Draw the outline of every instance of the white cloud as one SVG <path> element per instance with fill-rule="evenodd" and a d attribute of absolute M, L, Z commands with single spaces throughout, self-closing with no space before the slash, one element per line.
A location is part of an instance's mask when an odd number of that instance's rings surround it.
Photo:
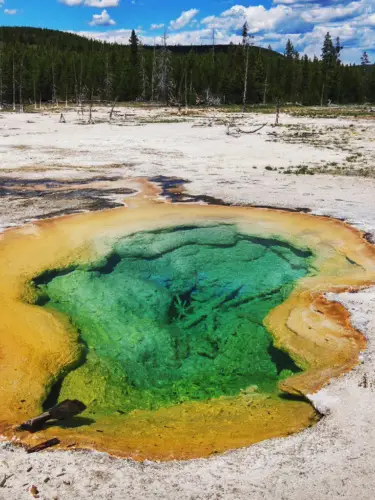
<path fill-rule="evenodd" d="M 59 2 L 64 4 L 68 6 L 74 6 L 83 5 L 89 7 L 105 8 L 112 7 L 118 7 L 120 3 L 120 0 L 59 0 Z"/>
<path fill-rule="evenodd" d="M 8 15 L 16 15 L 18 11 L 16 10 L 18 9 L 4 9 L 4 13 Z"/>
<path fill-rule="evenodd" d="M 120 2 L 120 0 L 85 0 L 84 3 L 85 6 L 102 8 L 111 7 L 118 7 Z"/>
<path fill-rule="evenodd" d="M 293 9 L 283 5 L 272 7 L 268 10 L 262 5 L 247 7 L 240 5 L 236 5 L 217 16 L 209 16 L 202 20 L 202 23 L 205 24 L 211 28 L 230 30 L 239 30 L 246 20 L 249 27 L 249 32 L 253 34 L 265 30 L 272 30 L 279 24 L 288 22 L 288 16 L 293 17 Z"/>
<path fill-rule="evenodd" d="M 107 10 L 104 9 L 101 13 L 102 14 L 94 14 L 92 20 L 89 24 L 92 26 L 107 26 L 116 25 L 115 21 L 111 18 L 107 11 Z"/>
<path fill-rule="evenodd" d="M 272 48 L 282 53 L 289 37 L 301 55 L 316 56 L 320 57 L 325 34 L 329 31 L 333 39 L 339 36 L 344 47 L 341 58 L 345 62 L 359 62 L 360 55 L 365 49 L 370 55 L 370 59 L 375 61 L 375 0 L 274 0 L 269 9 L 260 4 L 255 6 L 235 5 L 218 15 L 209 16 L 198 23 L 198 9 L 192 9 L 182 12 L 178 19 L 173 20 L 167 25 L 171 31 L 168 38 L 168 44 L 212 44 L 212 29 L 215 28 L 216 44 L 241 43 L 241 29 L 244 22 L 248 22 L 250 32 L 256 36 L 254 43 L 266 47 L 271 44 Z M 127 44 L 131 30 L 112 30 L 97 33 L 91 32 L 81 33 L 82 35 L 112 42 Z M 164 24 L 152 24 L 148 30 L 136 30 L 145 45 L 152 45 L 154 37 L 153 31 L 164 28 Z M 109 16 L 91 25 L 111 25 L 112 20 Z"/>
<path fill-rule="evenodd" d="M 301 18 L 307 22 L 315 24 L 319 22 L 325 22 L 336 19 L 341 19 L 347 16 L 353 15 L 360 12 L 362 8 L 362 5 L 360 1 L 356 1 L 344 6 L 343 5 L 326 7 L 314 6 L 314 8 L 308 9 L 304 12 L 301 13 Z"/>
<path fill-rule="evenodd" d="M 159 23 L 161 24 L 151 24 L 150 29 L 153 30 L 158 30 L 164 28 L 164 23 Z"/>
<path fill-rule="evenodd" d="M 199 13 L 199 10 L 194 8 L 187 11 L 183 11 L 179 17 L 175 20 L 170 22 L 170 28 L 173 30 L 178 30 L 184 27 L 192 21 L 195 16 Z"/>
<path fill-rule="evenodd" d="M 129 40 L 132 30 L 130 29 L 117 29 L 119 30 L 114 29 L 114 30 L 100 32 L 88 31 L 78 31 L 80 32 L 73 31 L 70 32 L 88 38 L 106 42 L 111 43 L 128 44 Z M 137 31 L 137 35 L 139 34 Z"/>
<path fill-rule="evenodd" d="M 83 1 L 84 0 L 59 0 L 59 2 L 69 6 L 74 6 L 81 5 Z"/>

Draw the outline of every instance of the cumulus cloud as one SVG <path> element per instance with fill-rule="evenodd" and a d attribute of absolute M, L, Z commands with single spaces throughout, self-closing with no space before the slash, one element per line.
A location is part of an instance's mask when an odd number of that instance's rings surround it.
<path fill-rule="evenodd" d="M 68 6 L 74 6 L 83 5 L 89 7 L 106 8 L 111 7 L 115 7 L 119 6 L 120 2 L 120 0 L 59 0 L 59 2 L 64 4 Z"/>
<path fill-rule="evenodd" d="M 101 13 L 102 14 L 94 14 L 92 20 L 89 24 L 92 26 L 107 26 L 116 25 L 115 21 L 111 18 L 107 11 L 107 10 L 104 9 Z"/>
<path fill-rule="evenodd" d="M 69 31 L 72 33 L 92 39 L 106 42 L 110 43 L 127 44 L 129 43 L 129 39 L 132 31 L 131 29 L 112 29 L 114 30 L 100 32 L 88 31 Z M 139 35 L 138 31 L 136 35 Z"/>
<path fill-rule="evenodd" d="M 164 28 L 164 23 L 159 23 L 161 24 L 151 24 L 150 29 L 153 30 L 158 30 Z"/>
<path fill-rule="evenodd" d="M 266 47 L 270 44 L 273 49 L 283 53 L 288 37 L 301 55 L 306 54 L 310 57 L 320 56 L 325 34 L 329 31 L 333 38 L 339 36 L 344 47 L 341 58 L 345 62 L 359 62 L 361 53 L 365 50 L 370 54 L 370 59 L 375 60 L 375 0 L 275 0 L 267 9 L 264 5 L 247 6 L 238 4 L 224 10 L 220 14 L 208 16 L 198 23 L 198 9 L 192 9 L 182 12 L 180 16 L 167 25 L 170 30 L 168 44 L 212 44 L 212 29 L 215 29 L 215 39 L 218 44 L 241 43 L 241 27 L 246 20 L 249 26 L 249 32 L 255 36 L 254 44 Z M 112 30 L 106 31 L 81 33 L 101 40 L 127 44 L 131 30 Z M 151 24 L 148 31 L 138 30 L 137 34 L 141 37 L 144 44 L 153 44 L 154 35 L 153 31 L 165 28 L 164 24 Z M 98 20 L 92 26 L 111 25 L 113 22 L 106 11 L 107 18 Z M 63 0 L 73 2 L 77 0 Z"/>
<path fill-rule="evenodd" d="M 18 11 L 16 10 L 18 9 L 4 9 L 4 13 L 8 15 L 16 15 Z"/>
<path fill-rule="evenodd" d="M 339 20 L 358 13 L 362 10 L 362 4 L 359 0 L 355 2 L 352 2 L 346 6 L 342 5 L 325 7 L 317 6 L 313 8 L 307 10 L 301 13 L 302 19 L 310 23 L 314 23 L 325 22 L 333 20 Z"/>
<path fill-rule="evenodd" d="M 246 20 L 249 27 L 249 32 L 253 34 L 266 30 L 271 30 L 275 29 L 277 25 L 288 22 L 288 16 L 293 17 L 293 9 L 287 6 L 281 5 L 267 9 L 262 5 L 246 7 L 241 5 L 236 5 L 217 16 L 209 16 L 202 20 L 202 23 L 212 28 L 230 30 L 239 30 Z"/>
<path fill-rule="evenodd" d="M 83 2 L 85 6 L 102 8 L 115 7 L 119 6 L 120 0 L 86 0 Z"/>
<path fill-rule="evenodd" d="M 194 8 L 187 11 L 183 11 L 181 14 L 177 19 L 170 22 L 170 28 L 173 30 L 178 30 L 184 27 L 190 23 L 199 12 L 199 10 Z"/>
<path fill-rule="evenodd" d="M 59 2 L 69 6 L 74 6 L 81 5 L 83 1 L 84 0 L 59 0 Z"/>

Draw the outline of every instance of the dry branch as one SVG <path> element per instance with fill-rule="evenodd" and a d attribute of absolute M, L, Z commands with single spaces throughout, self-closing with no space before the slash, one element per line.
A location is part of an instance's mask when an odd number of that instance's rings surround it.
<path fill-rule="evenodd" d="M 77 400 L 66 400 L 53 407 L 49 410 L 40 415 L 21 424 L 18 429 L 21 430 L 26 430 L 32 432 L 34 432 L 41 429 L 46 422 L 50 420 L 63 420 L 68 419 L 84 411 L 86 407 L 81 401 Z"/>
<path fill-rule="evenodd" d="M 266 126 L 268 124 L 266 123 L 255 129 L 250 131 L 246 131 L 239 128 L 236 128 L 236 132 L 238 133 L 247 134 L 251 134 L 256 132 L 260 130 Z"/>
<path fill-rule="evenodd" d="M 61 441 L 57 438 L 54 438 L 47 441 L 40 443 L 40 444 L 33 447 L 29 448 L 26 450 L 28 454 L 29 454 L 41 451 L 48 448 L 59 444 L 60 442 Z"/>

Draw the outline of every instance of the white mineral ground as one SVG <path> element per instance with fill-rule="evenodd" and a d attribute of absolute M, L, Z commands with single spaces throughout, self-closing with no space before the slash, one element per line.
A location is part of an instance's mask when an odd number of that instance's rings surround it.
<path fill-rule="evenodd" d="M 325 119 L 281 116 L 282 127 L 274 130 L 269 124 L 257 133 L 238 137 L 228 136 L 223 122 L 229 118 L 220 113 L 183 118 L 181 123 L 155 123 L 172 119 L 168 112 L 126 109 L 127 117 L 118 115 L 114 124 L 81 125 L 75 111 L 65 112 L 66 124 L 58 124 L 59 114 L 0 114 L 0 177 L 17 178 L 84 179 L 101 176 L 133 177 L 162 175 L 183 177 L 191 182 L 186 186 L 189 193 L 210 195 L 231 202 L 292 208 L 307 207 L 314 213 L 338 217 L 375 236 L 375 120 Z M 163 463 L 137 463 L 94 452 L 45 452 L 28 456 L 23 450 L 6 443 L 0 444 L 0 482 L 7 477 L 4 487 L 0 487 L 0 498 L 6 500 L 30 499 L 30 486 L 37 485 L 41 499 L 227 499 L 261 499 L 314 500 L 339 498 L 369 500 L 375 496 L 375 288 L 356 293 L 329 297 L 343 302 L 352 314 L 352 323 L 368 337 L 368 347 L 359 366 L 310 398 L 325 416 L 315 427 L 286 438 L 269 440 L 245 449 L 236 450 L 210 459 Z M 0 226 L 5 227 L 19 224 L 52 211 L 52 206 L 35 208 L 37 199 L 24 200 L 19 194 L 15 201 L 12 196 L 5 196 L 0 211 Z M 335 169 L 345 165 L 354 173 L 364 167 L 369 177 L 330 175 L 287 175 L 281 171 L 302 165 L 317 169 Z M 250 131 L 257 124 L 272 123 L 273 116 L 248 114 L 244 119 L 237 115 L 237 125 Z M 109 115 L 107 110 L 96 110 L 93 117 L 98 121 Z M 119 180 L 113 186 L 127 185 Z M 267 170 L 267 165 L 278 170 Z"/>

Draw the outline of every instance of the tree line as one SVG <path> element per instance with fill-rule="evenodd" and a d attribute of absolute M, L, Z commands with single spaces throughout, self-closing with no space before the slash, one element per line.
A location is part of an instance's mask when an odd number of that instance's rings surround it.
<path fill-rule="evenodd" d="M 375 102 L 375 66 L 370 63 L 368 55 L 364 52 L 360 65 L 346 65 L 341 62 L 342 47 L 339 39 L 333 40 L 328 32 L 322 42 L 321 58 L 300 56 L 289 39 L 286 43 L 284 54 L 275 53 L 270 46 L 266 49 L 254 46 L 245 23 L 242 32 L 242 44 L 216 45 L 204 46 L 169 46 L 167 34 L 154 46 L 143 46 L 133 30 L 128 45 L 112 44 L 91 40 L 72 34 L 50 30 L 31 28 L 0 28 L 0 105 L 14 108 L 28 104 L 70 102 L 78 104 L 89 101 L 142 101 L 175 105 L 218 104 L 265 104 L 276 102 L 297 103 L 304 105 L 318 105 Z"/>

